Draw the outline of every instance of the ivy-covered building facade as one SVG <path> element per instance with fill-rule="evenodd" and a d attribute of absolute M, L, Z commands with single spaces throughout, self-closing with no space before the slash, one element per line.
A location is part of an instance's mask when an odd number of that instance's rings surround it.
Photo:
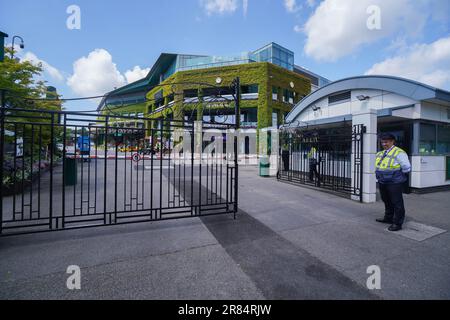
<path fill-rule="evenodd" d="M 199 120 L 223 122 L 234 122 L 234 105 L 226 102 L 232 101 L 230 84 L 236 77 L 240 78 L 241 90 L 240 119 L 242 127 L 251 128 L 273 127 L 283 123 L 285 115 L 305 96 L 315 89 L 330 81 L 294 64 L 294 53 L 275 43 L 270 43 L 260 49 L 233 57 L 195 55 L 162 53 L 154 64 L 146 77 L 108 93 L 99 105 L 98 110 L 102 113 L 113 113 L 128 116 L 158 119 L 162 118 Z M 118 124 L 119 126 L 134 127 L 147 127 L 154 124 L 136 120 Z"/>

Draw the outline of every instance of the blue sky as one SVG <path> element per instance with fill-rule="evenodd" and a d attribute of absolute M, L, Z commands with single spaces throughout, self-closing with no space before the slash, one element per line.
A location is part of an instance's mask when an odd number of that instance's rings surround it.
<path fill-rule="evenodd" d="M 21 58 L 43 63 L 45 71 L 44 78 L 50 85 L 54 85 L 64 97 L 75 97 L 101 94 L 141 77 L 155 61 L 161 52 L 186 53 L 216 55 L 238 55 L 243 52 L 254 50 L 273 40 L 295 52 L 295 63 L 333 80 L 355 75 L 367 74 L 391 74 L 409 78 L 450 90 L 450 1 L 446 0 L 217 0 L 131 0 L 125 1 L 87 0 L 17 0 L 0 2 L 0 30 L 9 34 L 8 44 L 14 34 L 23 36 L 26 48 L 17 55 Z M 67 29 L 66 21 L 70 15 L 66 11 L 70 5 L 79 6 L 81 14 L 81 29 Z M 68 103 L 66 107 L 73 110 L 95 108 L 96 102 Z M 371 29 L 366 25 L 369 19 Z"/>

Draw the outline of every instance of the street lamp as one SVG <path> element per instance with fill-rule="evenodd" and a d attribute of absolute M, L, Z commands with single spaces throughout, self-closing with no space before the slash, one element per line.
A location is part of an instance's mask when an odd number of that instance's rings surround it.
<path fill-rule="evenodd" d="M 17 38 L 21 40 L 20 47 L 22 50 L 24 47 L 24 41 L 22 37 L 18 36 L 13 36 L 12 43 L 11 60 L 13 59 L 14 53 L 14 46 L 15 38 Z"/>
<path fill-rule="evenodd" d="M 235 125 L 236 129 L 238 129 L 240 124 L 240 78 L 236 77 L 232 82 L 230 86 L 230 87 L 233 91 L 232 95 L 235 103 Z"/>
<path fill-rule="evenodd" d="M 370 99 L 370 97 L 365 95 L 358 95 L 357 98 L 359 101 L 364 101 Z"/>

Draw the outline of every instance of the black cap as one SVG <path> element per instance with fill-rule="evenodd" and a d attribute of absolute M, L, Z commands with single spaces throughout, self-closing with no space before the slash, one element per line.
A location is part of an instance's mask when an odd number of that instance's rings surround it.
<path fill-rule="evenodd" d="M 379 136 L 380 139 L 383 140 L 396 140 L 395 136 L 393 134 L 389 133 L 381 133 Z"/>

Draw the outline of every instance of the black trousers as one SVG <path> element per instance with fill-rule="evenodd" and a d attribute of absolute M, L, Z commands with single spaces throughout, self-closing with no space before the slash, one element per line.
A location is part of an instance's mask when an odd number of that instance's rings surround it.
<path fill-rule="evenodd" d="M 320 182 L 320 176 L 317 169 L 318 164 L 316 160 L 314 159 L 310 159 L 309 162 L 309 180 L 312 181 L 314 180 L 314 175 L 317 177 L 319 182 Z"/>
<path fill-rule="evenodd" d="M 405 217 L 405 211 L 403 199 L 403 183 L 391 184 L 381 184 L 380 182 L 379 187 L 381 198 L 385 205 L 385 219 L 392 220 L 394 224 L 401 225 L 403 224 Z"/>

